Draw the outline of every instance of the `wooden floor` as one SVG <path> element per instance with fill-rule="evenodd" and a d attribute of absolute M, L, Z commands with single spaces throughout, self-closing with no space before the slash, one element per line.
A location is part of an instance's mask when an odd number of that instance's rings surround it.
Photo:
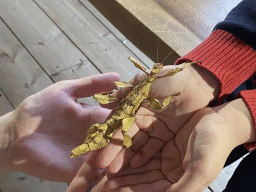
<path fill-rule="evenodd" d="M 130 62 L 127 58 L 131 56 L 135 58 L 149 69 L 154 63 L 147 57 L 128 40 L 109 22 L 86 0 L 7 0 L 0 0 L 0 115 L 3 115 L 13 110 L 21 103 L 23 99 L 39 91 L 56 82 L 67 79 L 75 79 L 95 74 L 115 71 L 121 75 L 122 80 L 129 81 L 133 76 L 139 72 Z M 54 182 L 44 181 L 21 172 L 14 172 L 0 177 L 0 191 L 3 192 L 51 192 L 64 192 L 67 188 L 67 184 Z M 232 165 L 224 169 L 220 176 L 206 191 L 211 191 L 218 192 L 225 188 L 226 184 L 238 162 Z M 87 98 L 79 101 L 95 104 L 92 98 Z"/>

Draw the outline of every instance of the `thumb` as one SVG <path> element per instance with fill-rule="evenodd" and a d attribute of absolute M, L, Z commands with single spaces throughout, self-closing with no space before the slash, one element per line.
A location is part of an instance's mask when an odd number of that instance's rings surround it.
<path fill-rule="evenodd" d="M 119 74 L 112 72 L 111 73 L 107 73 L 94 75 L 82 78 L 81 79 L 71 80 L 68 81 L 69 85 L 67 89 L 66 90 L 70 95 L 77 98 L 88 97 L 100 92 L 107 92 L 112 90 L 116 88 L 116 86 L 114 83 L 115 81 L 119 81 L 121 79 L 120 78 Z"/>
<path fill-rule="evenodd" d="M 213 179 L 209 179 L 206 172 L 201 169 L 203 168 L 199 168 L 200 164 L 200 162 L 197 167 L 197 165 L 187 166 L 187 167 L 184 174 L 179 180 L 179 181 L 166 190 L 166 192 L 184 192 L 188 191 L 193 192 L 197 192 L 202 191 L 202 192 L 215 180 Z"/>
<path fill-rule="evenodd" d="M 90 188 L 92 185 L 94 180 L 97 175 L 98 171 L 98 168 L 95 163 L 97 161 L 95 160 L 98 153 L 99 152 L 90 152 L 88 156 L 75 177 L 74 178 L 70 184 L 67 191 L 65 192 L 87 192 Z"/>

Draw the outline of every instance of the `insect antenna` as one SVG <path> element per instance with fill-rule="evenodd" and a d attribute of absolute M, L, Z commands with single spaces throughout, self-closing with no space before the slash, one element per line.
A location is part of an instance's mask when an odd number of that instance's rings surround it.
<path fill-rule="evenodd" d="M 157 49 L 157 64 L 158 62 L 158 56 L 159 46 Z"/>
<path fill-rule="evenodd" d="M 163 64 L 163 62 L 167 59 L 170 54 L 174 52 L 175 51 L 171 51 L 164 59 L 161 63 Z"/>

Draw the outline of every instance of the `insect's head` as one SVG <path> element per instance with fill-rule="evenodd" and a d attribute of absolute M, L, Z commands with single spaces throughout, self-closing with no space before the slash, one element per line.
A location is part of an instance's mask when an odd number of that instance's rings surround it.
<path fill-rule="evenodd" d="M 158 74 L 163 68 L 163 64 L 161 63 L 155 63 L 151 71 L 151 75 L 153 73 L 154 74 Z"/>

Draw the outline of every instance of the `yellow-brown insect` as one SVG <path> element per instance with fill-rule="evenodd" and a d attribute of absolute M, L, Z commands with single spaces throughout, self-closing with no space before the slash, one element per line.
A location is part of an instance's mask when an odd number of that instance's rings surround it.
<path fill-rule="evenodd" d="M 134 87 L 131 91 L 126 97 L 122 99 L 119 106 L 115 110 L 114 108 L 113 114 L 102 123 L 97 123 L 92 125 L 89 129 L 85 140 L 83 144 L 79 146 L 72 150 L 71 158 L 77 157 L 89 151 L 96 150 L 100 149 L 104 147 L 111 141 L 113 133 L 119 129 L 122 125 L 122 133 L 124 138 L 123 145 L 129 148 L 132 144 L 131 137 L 126 133 L 133 124 L 135 115 L 144 100 L 150 100 L 151 108 L 155 110 L 159 110 L 163 109 L 170 103 L 171 97 L 179 95 L 180 93 L 175 94 L 168 97 L 164 100 L 162 105 L 157 99 L 152 97 L 148 96 L 150 88 L 153 82 L 160 78 L 174 75 L 193 63 L 197 62 L 186 63 L 182 68 L 178 68 L 170 70 L 167 74 L 157 78 L 157 74 L 163 69 L 163 64 L 156 63 L 149 74 L 146 72 L 146 68 L 134 59 L 130 57 L 129 58 L 135 66 L 140 69 L 147 74 L 147 78 L 141 83 L 135 87 L 124 81 L 116 82 L 114 83 L 119 87 Z M 101 103 L 104 104 L 120 100 L 107 93 L 94 94 L 94 98 Z"/>

